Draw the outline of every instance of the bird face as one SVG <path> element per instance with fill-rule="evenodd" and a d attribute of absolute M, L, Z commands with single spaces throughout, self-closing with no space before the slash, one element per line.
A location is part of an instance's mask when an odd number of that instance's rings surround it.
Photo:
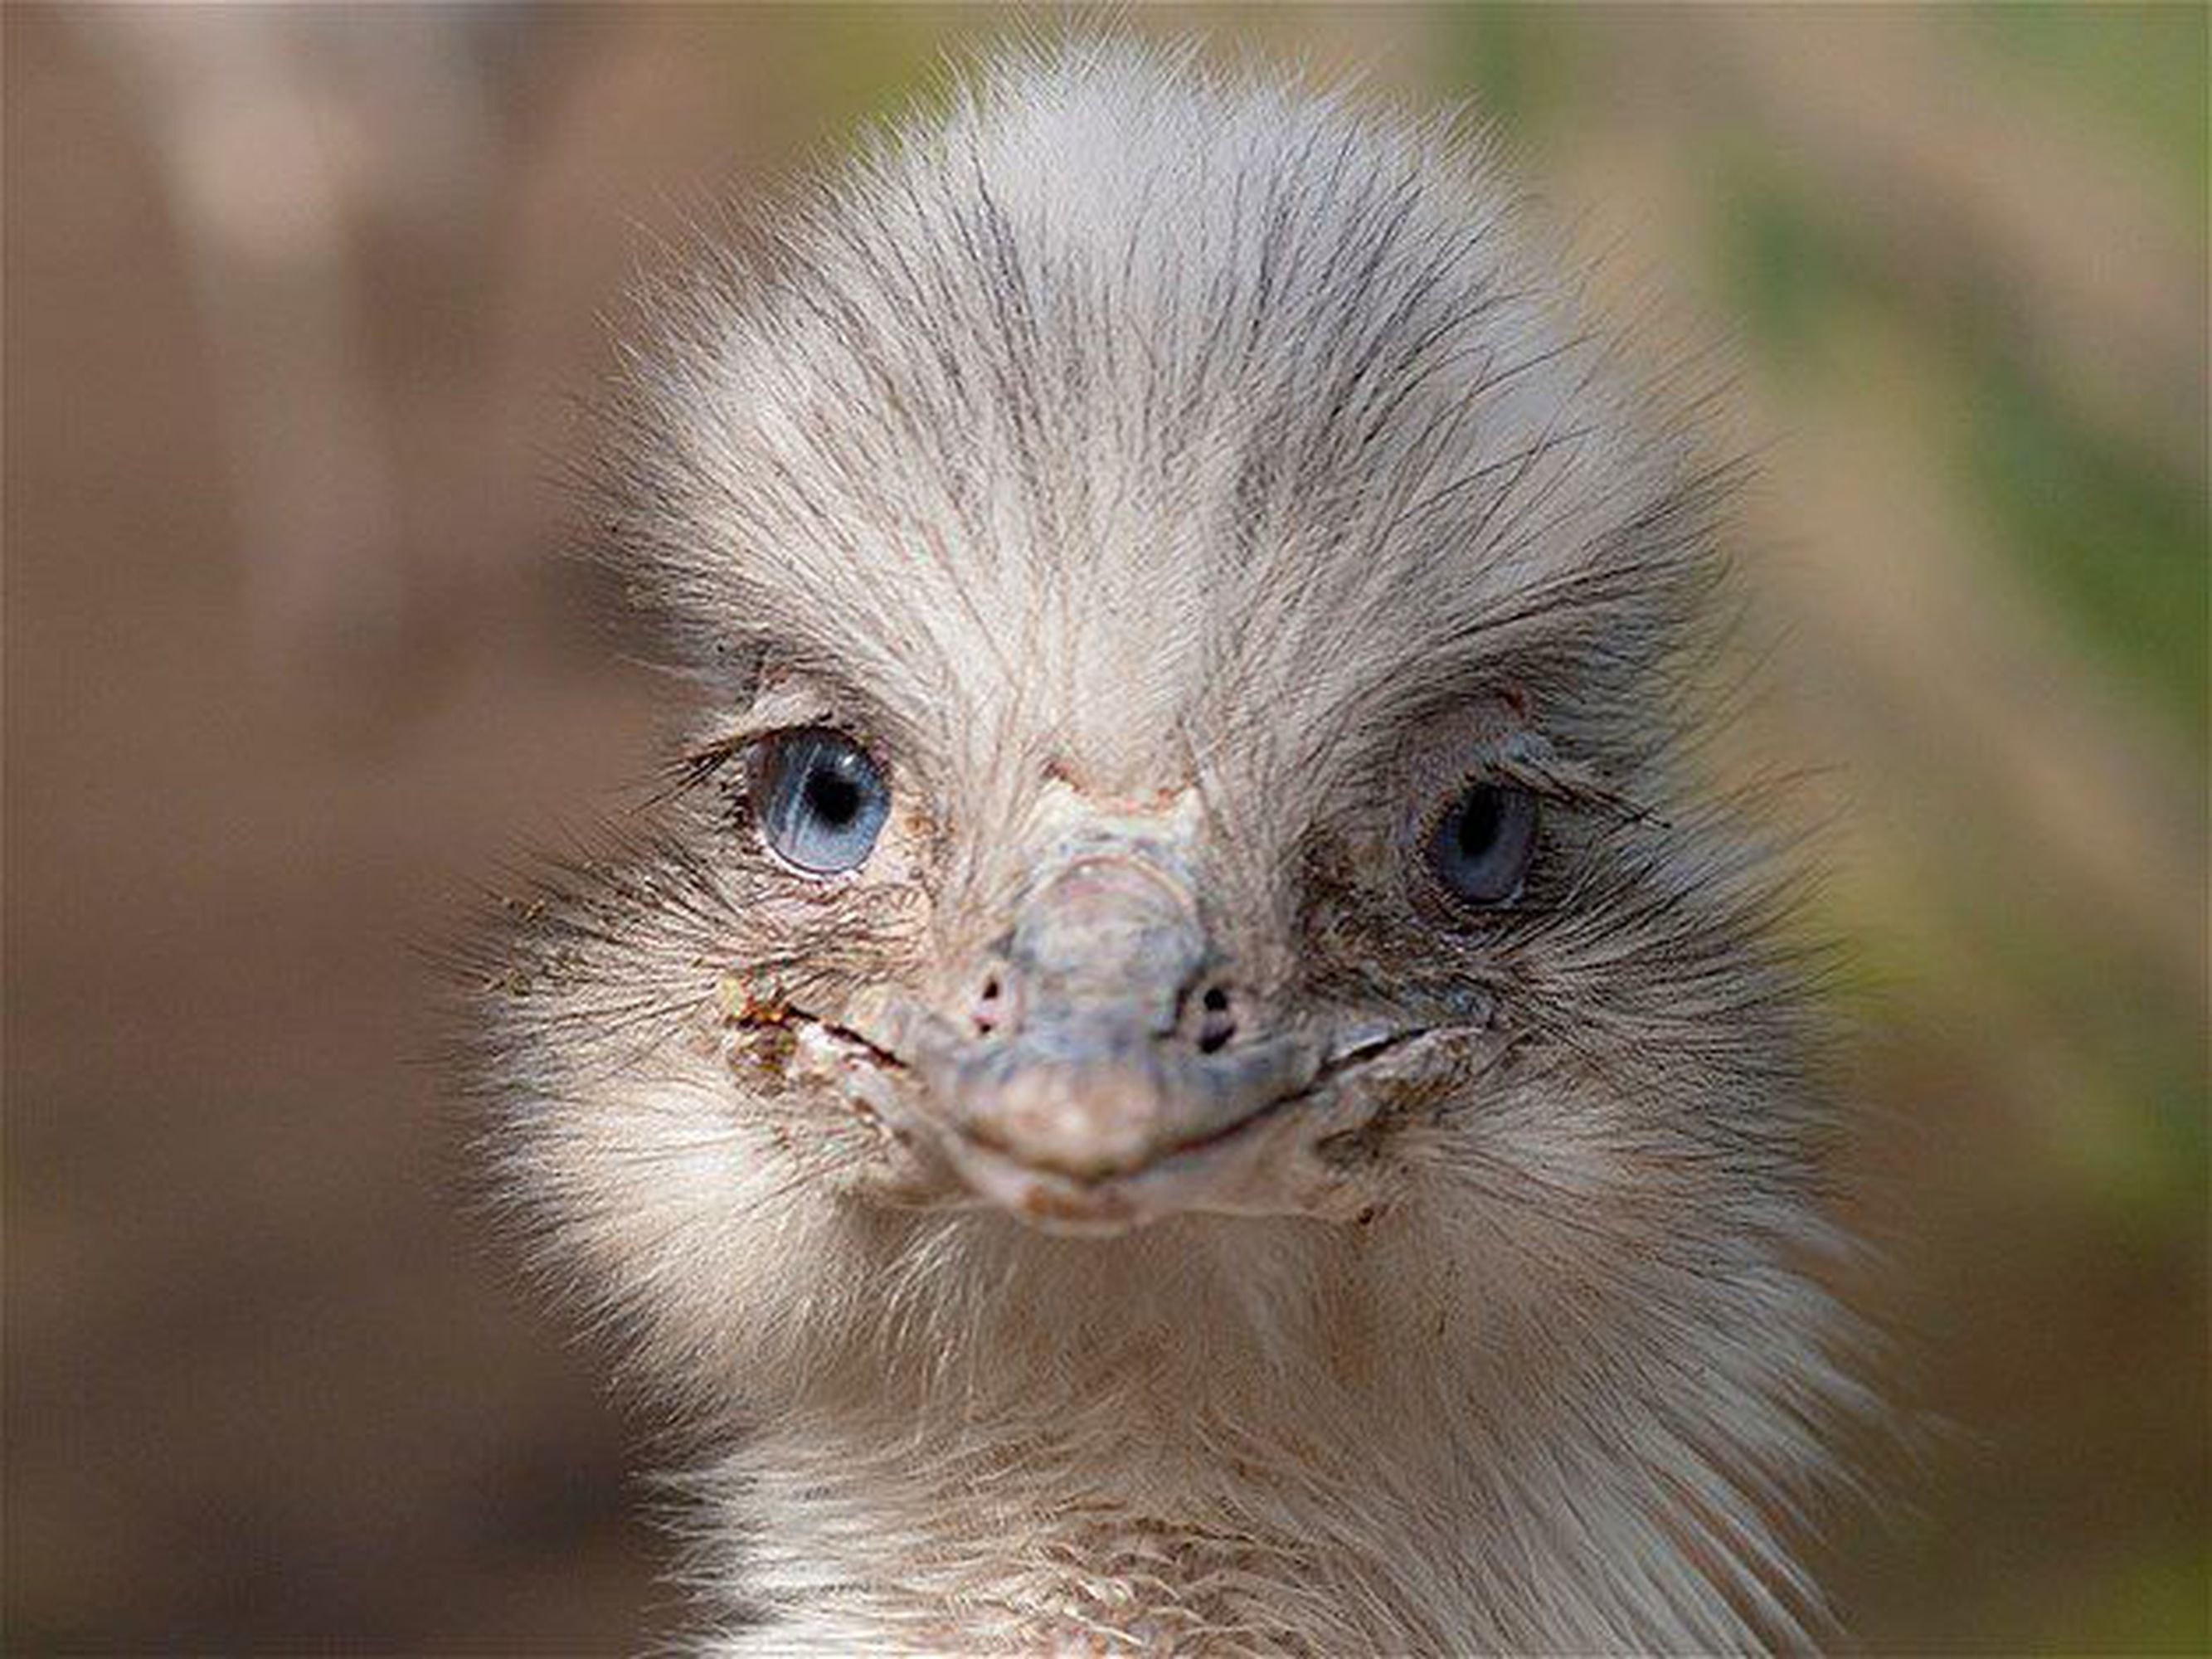
<path fill-rule="evenodd" d="M 735 1078 L 863 1124 L 875 1142 L 854 1184 L 887 1203 L 995 1206 L 1048 1231 L 1112 1233 L 1179 1213 L 1361 1216 L 1382 1200 L 1387 1120 L 1429 1117 L 1469 1070 L 1495 1062 L 1506 1043 L 1497 1024 L 1505 945 L 1537 855 L 1543 815 L 1532 778 L 1541 747 L 1521 697 L 1505 693 L 1407 732 L 1333 794 L 1308 773 L 1309 804 L 1269 869 L 1251 857 L 1261 830 L 1228 805 L 1245 790 L 1280 786 L 1251 754 L 1180 755 L 1182 769 L 1138 799 L 1095 789 L 1082 757 L 1054 747 L 1052 729 L 1003 738 L 965 757 L 984 773 L 947 793 L 948 756 L 915 757 L 859 726 L 830 686 L 790 679 L 768 693 L 747 730 L 714 739 L 694 757 L 694 776 L 728 769 L 727 814 L 709 860 L 749 866 L 769 962 L 800 968 L 788 982 L 733 951 L 716 966 L 721 1048 Z M 814 918 L 828 957 L 838 936 L 909 941 L 865 983 L 802 970 L 786 932 L 797 916 Z M 962 801 L 995 800 L 989 819 L 966 820 Z M 1356 789 L 1370 810 L 1346 814 L 1340 797 Z"/>

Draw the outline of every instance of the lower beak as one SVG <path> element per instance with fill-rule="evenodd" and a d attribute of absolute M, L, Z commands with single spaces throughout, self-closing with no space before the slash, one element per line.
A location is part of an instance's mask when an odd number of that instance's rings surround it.
<path fill-rule="evenodd" d="M 1299 1091 L 1313 1080 L 1317 1067 L 1302 1047 L 1280 1042 L 1226 1056 L 1183 1056 L 1124 1032 L 1060 1030 L 990 1048 L 972 1044 L 923 1066 L 933 1098 L 942 1103 L 940 1139 L 951 1160 L 976 1195 L 1040 1224 L 1075 1231 L 1119 1230 L 1183 1210 L 1274 1209 L 1267 1200 L 1268 1153 L 1293 1126 Z"/>

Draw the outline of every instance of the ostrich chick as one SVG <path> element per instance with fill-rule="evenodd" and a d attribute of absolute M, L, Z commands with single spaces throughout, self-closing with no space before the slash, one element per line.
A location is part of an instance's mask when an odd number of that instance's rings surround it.
<path fill-rule="evenodd" d="M 1828 1358 L 1836 1316 L 1802 1263 L 1826 1237 L 1815 1204 L 1825 1129 L 1800 959 L 1780 941 L 1766 857 L 1687 768 L 1685 649 L 1710 586 L 1723 478 L 1570 307 L 1565 283 L 1480 157 L 1442 128 L 1126 47 L 1064 47 L 1003 64 L 774 227 L 771 258 L 725 266 L 673 296 L 614 424 L 608 528 L 629 583 L 663 614 L 705 707 L 651 829 L 523 905 L 491 999 L 503 1178 L 542 1223 L 550 1258 L 632 1340 L 638 1370 L 697 1437 L 690 1557 L 716 1651 L 1393 1652 L 1725 1648 L 1802 1640 L 1818 1603 L 1779 1534 L 1821 1477 L 1823 1427 L 1848 1389 Z"/>

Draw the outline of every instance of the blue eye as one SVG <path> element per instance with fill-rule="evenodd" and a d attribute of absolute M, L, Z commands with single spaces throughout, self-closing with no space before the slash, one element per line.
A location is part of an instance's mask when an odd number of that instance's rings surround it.
<path fill-rule="evenodd" d="M 1486 783 L 1474 786 L 1456 799 L 1441 817 L 1430 836 L 1425 853 L 1432 872 L 1453 896 L 1472 904 L 1487 906 L 1506 903 L 1518 896 L 1534 851 L 1537 814 L 1535 798 L 1526 790 Z"/>
<path fill-rule="evenodd" d="M 841 732 L 811 726 L 779 734 L 764 742 L 756 759 L 750 787 L 751 808 L 770 849 L 799 869 L 820 875 L 857 869 L 869 856 L 890 810 L 890 792 L 878 769 L 865 750 Z"/>

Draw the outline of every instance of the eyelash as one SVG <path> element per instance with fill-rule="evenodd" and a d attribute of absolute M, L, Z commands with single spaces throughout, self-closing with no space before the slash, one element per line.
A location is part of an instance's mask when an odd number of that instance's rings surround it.
<path fill-rule="evenodd" d="M 749 734 L 721 739 L 678 756 L 667 767 L 666 775 L 671 793 L 696 787 L 714 781 L 731 763 L 740 758 L 751 745 L 768 734 Z"/>
<path fill-rule="evenodd" d="M 1541 802 L 1561 810 L 1590 815 L 1620 826 L 1645 822 L 1665 827 L 1667 821 L 1652 808 L 1565 768 L 1550 766 L 1527 756 L 1505 756 L 1489 766 L 1471 771 L 1458 787 L 1463 789 L 1482 782 L 1503 783 L 1527 790 Z"/>

